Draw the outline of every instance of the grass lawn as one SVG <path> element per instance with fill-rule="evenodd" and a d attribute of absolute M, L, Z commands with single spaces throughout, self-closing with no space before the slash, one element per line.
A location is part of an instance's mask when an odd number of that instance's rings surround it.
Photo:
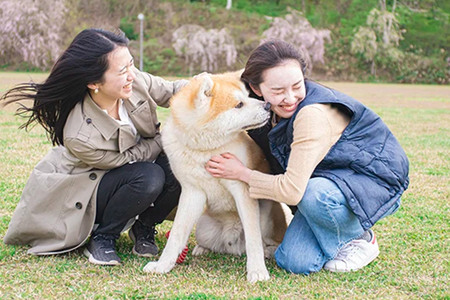
<path fill-rule="evenodd" d="M 62 255 L 44 257 L 27 255 L 27 247 L 6 245 L 0 242 L 0 299 L 216 299 L 450 299 L 449 279 L 450 229 L 449 189 L 450 145 L 450 86 L 400 85 L 384 84 L 336 83 L 329 82 L 324 84 L 349 94 L 360 100 L 378 113 L 389 126 L 404 148 L 410 160 L 410 187 L 404 195 L 401 209 L 392 216 L 382 220 L 374 226 L 381 252 L 378 258 L 367 267 L 357 272 L 340 274 L 323 271 L 309 276 L 292 275 L 278 268 L 273 260 L 266 261 L 272 280 L 251 285 L 246 280 L 245 268 L 246 258 L 227 255 L 211 254 L 194 258 L 190 253 L 184 263 L 175 267 L 169 274 L 161 275 L 146 274 L 141 270 L 148 260 L 134 256 L 131 252 L 132 243 L 126 234 L 122 234 L 118 242 L 118 251 L 123 261 L 122 267 L 101 267 L 88 263 L 81 250 Z M 32 169 L 51 147 L 42 129 L 37 126 L 28 132 L 17 129 L 24 121 L 13 114 L 13 106 L 0 109 L 0 239 L 4 236 L 13 212 L 20 198 L 21 192 Z M 27 81 L 31 78 L 38 82 L 45 78 L 45 74 L 0 73 L 0 94 L 16 83 Z M 157 242 L 162 250 L 165 244 L 164 233 L 170 229 L 172 223 L 167 221 L 158 226 Z M 195 242 L 191 234 L 189 249 L 193 249 Z M 168 112 L 163 109 L 160 113 L 162 122 Z"/>

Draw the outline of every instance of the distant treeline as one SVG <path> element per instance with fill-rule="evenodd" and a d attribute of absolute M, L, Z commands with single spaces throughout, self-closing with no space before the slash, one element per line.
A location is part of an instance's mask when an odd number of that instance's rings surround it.
<path fill-rule="evenodd" d="M 450 1 L 444 0 L 268 0 L 190 0 L 22 0 L 14 1 L 0 0 L 0 18 L 3 24 L 0 28 L 0 65 L 6 70 L 48 70 L 62 51 L 79 30 L 90 27 L 99 27 L 111 30 L 121 28 L 131 41 L 130 48 L 139 61 L 139 13 L 144 14 L 144 70 L 159 75 L 185 76 L 203 71 L 218 72 L 242 68 L 251 50 L 266 38 L 279 38 L 289 41 L 304 51 L 311 68 L 310 77 L 323 80 L 343 80 L 449 84 L 450 80 Z"/>

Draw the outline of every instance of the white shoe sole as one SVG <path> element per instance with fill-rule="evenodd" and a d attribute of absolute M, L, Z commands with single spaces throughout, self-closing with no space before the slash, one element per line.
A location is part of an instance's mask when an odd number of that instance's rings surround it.
<path fill-rule="evenodd" d="M 100 261 L 94 258 L 92 254 L 89 252 L 87 248 L 85 248 L 83 252 L 83 253 L 87 258 L 88 256 L 88 261 L 91 263 L 99 265 L 106 265 L 113 266 L 122 264 L 120 262 L 115 260 L 107 262 L 105 261 Z"/>
<path fill-rule="evenodd" d="M 372 254 L 362 265 L 356 268 L 340 269 L 332 267 L 327 267 L 327 264 L 325 264 L 323 268 L 328 271 L 333 272 L 351 272 L 359 270 L 366 266 L 376 259 L 380 252 L 378 248 L 377 251 Z"/>
<path fill-rule="evenodd" d="M 141 257 L 152 258 L 157 256 L 159 254 L 152 255 L 154 254 L 149 253 L 143 254 L 139 253 L 136 251 L 134 246 L 133 245 L 132 253 L 137 256 Z"/>

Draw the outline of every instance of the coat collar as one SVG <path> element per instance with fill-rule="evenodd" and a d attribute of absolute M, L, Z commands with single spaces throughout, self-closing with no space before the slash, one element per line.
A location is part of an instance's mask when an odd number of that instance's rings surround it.
<path fill-rule="evenodd" d="M 83 102 L 83 112 L 86 122 L 89 118 L 91 120 L 87 122 L 92 122 L 93 124 L 106 140 L 109 140 L 116 131 L 120 128 L 120 124 L 111 118 L 107 115 L 105 113 L 93 100 L 88 92 Z"/>
<path fill-rule="evenodd" d="M 98 130 L 105 140 L 110 140 L 113 135 L 118 131 L 118 144 L 119 152 L 122 153 L 128 149 L 136 144 L 136 136 L 133 132 L 130 126 L 121 125 L 117 122 L 108 116 L 93 100 L 88 93 L 83 102 L 82 108 L 84 116 L 85 121 L 94 125 L 97 130 Z"/>

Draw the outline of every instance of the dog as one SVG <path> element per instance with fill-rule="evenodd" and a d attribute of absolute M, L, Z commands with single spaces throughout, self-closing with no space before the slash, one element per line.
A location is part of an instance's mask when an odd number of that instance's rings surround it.
<path fill-rule="evenodd" d="M 211 251 L 236 255 L 247 254 L 247 280 L 252 283 L 270 278 L 263 258 L 272 256 L 284 236 L 289 220 L 288 212 L 279 203 L 269 200 L 256 200 L 249 197 L 248 184 L 239 181 L 215 178 L 205 170 L 205 165 L 212 156 L 227 152 L 233 153 L 249 168 L 268 173 L 269 167 L 261 150 L 247 134 L 246 130 L 261 127 L 267 122 L 270 115 L 261 101 L 248 97 L 248 92 L 239 78 L 240 72 L 213 75 L 205 73 L 194 78 L 171 99 L 171 113 L 162 131 L 163 148 L 168 157 L 172 170 L 182 186 L 182 191 L 170 236 L 158 262 L 149 262 L 144 268 L 144 272 L 167 273 L 174 267 L 178 256 L 183 249 L 196 222 L 196 238 L 197 244 L 193 251 L 193 255 L 200 255 Z"/>

